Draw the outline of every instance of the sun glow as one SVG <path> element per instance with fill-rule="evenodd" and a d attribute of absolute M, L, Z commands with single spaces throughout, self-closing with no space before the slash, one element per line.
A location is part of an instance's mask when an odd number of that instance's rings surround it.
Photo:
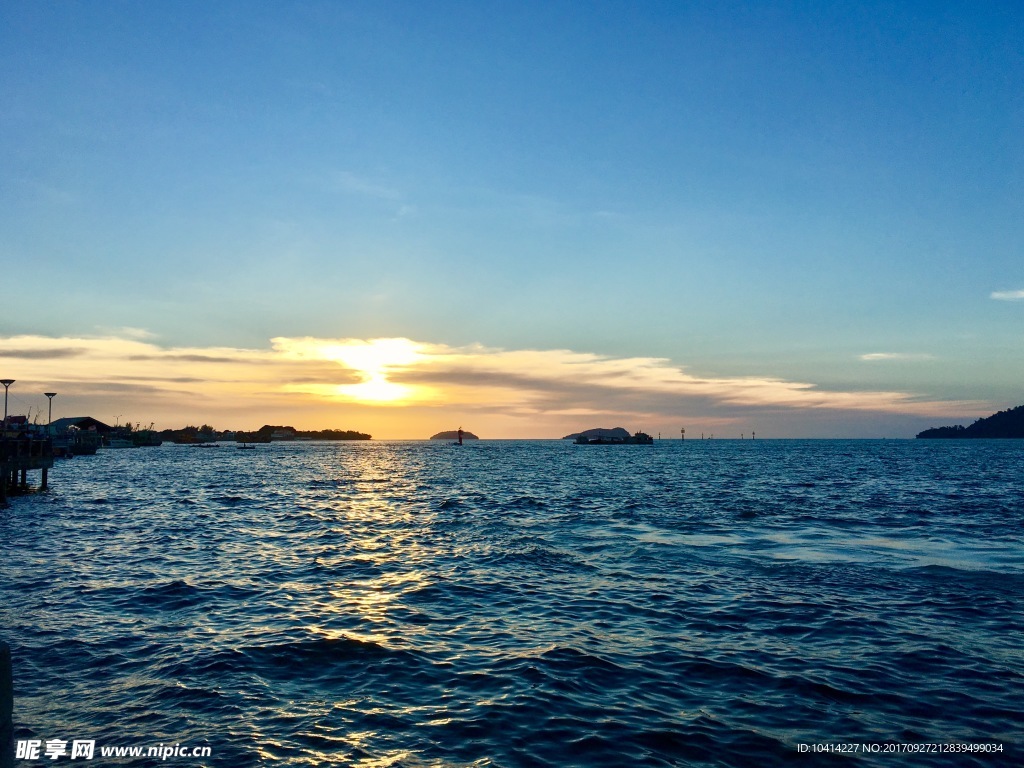
<path fill-rule="evenodd" d="M 350 385 L 339 385 L 336 389 L 337 394 L 345 397 L 364 402 L 391 403 L 413 399 L 414 392 L 412 387 L 388 381 L 384 373 L 373 373 L 364 381 L 358 384 Z"/>
<path fill-rule="evenodd" d="M 363 379 L 360 383 L 340 385 L 334 388 L 336 395 L 362 402 L 383 404 L 387 403 L 396 404 L 419 399 L 419 388 L 390 381 L 388 377 L 390 373 L 406 369 L 414 365 L 424 357 L 416 343 L 408 339 L 397 339 L 349 340 L 344 343 L 324 345 L 320 351 L 324 358 L 340 363 L 353 371 Z"/>

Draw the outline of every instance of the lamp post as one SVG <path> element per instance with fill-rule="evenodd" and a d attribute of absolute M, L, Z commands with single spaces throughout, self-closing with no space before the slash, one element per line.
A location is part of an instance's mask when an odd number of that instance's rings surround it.
<path fill-rule="evenodd" d="M 15 380 L 9 379 L 0 380 L 0 384 L 3 384 L 5 391 L 4 419 L 4 423 L 6 427 L 6 424 L 8 413 L 8 392 L 9 386 L 15 382 Z"/>
<path fill-rule="evenodd" d="M 47 432 L 48 436 L 51 432 L 52 414 L 52 401 L 53 397 L 55 397 L 57 393 L 53 392 L 48 392 L 43 394 L 48 397 L 49 402 L 48 417 L 48 427 Z"/>

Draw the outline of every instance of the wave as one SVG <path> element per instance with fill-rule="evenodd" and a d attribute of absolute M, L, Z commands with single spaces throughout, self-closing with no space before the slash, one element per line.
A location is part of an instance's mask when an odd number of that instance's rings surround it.
<path fill-rule="evenodd" d="M 786 765 L 801 758 L 795 745 L 838 737 L 1019 742 L 1024 671 L 1019 646 L 1024 569 L 1020 546 L 1019 449 L 982 445 L 982 454 L 915 444 L 710 442 L 658 446 L 647 452 L 573 452 L 560 443 L 505 443 L 462 454 L 409 444 L 295 446 L 226 464 L 191 452 L 155 450 L 145 462 L 115 453 L 55 468 L 51 491 L 18 499 L 3 513 L 0 624 L 16 655 L 18 716 L 34 737 L 53 738 L 73 730 L 141 741 L 155 734 L 184 743 L 189 730 L 210 733 L 218 764 L 453 766 Z M 972 764 L 962 755 L 932 765 Z"/>

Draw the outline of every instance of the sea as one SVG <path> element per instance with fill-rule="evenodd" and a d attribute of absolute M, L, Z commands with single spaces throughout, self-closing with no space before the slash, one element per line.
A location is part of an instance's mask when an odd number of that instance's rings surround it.
<path fill-rule="evenodd" d="M 569 441 L 385 441 L 274 443 L 247 450 L 177 446 L 104 451 L 57 464 L 47 491 L 14 498 L 0 513 L 0 637 L 12 646 L 15 733 L 22 755 L 14 765 L 384 766 L 1000 766 L 1024 764 L 1024 440 L 676 440 L 645 446 L 578 446 Z"/>

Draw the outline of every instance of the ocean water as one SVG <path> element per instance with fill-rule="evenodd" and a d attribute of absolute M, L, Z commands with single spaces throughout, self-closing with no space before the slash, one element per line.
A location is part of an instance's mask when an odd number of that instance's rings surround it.
<path fill-rule="evenodd" d="M 1019 765 L 1024 763 L 1024 441 L 675 441 L 646 446 L 576 446 L 564 441 L 483 441 L 462 446 L 423 442 L 271 444 L 249 451 L 181 447 L 107 451 L 56 465 L 48 492 L 17 498 L 0 513 L 0 634 L 14 655 L 16 739 L 94 740 L 94 764 L 210 766 L 524 766 Z M 209 746 L 207 757 L 100 758 L 100 746 Z M 1002 751 L 907 754 L 867 750 L 917 744 L 998 745 Z M 44 759 L 19 766 L 73 762 Z"/>

